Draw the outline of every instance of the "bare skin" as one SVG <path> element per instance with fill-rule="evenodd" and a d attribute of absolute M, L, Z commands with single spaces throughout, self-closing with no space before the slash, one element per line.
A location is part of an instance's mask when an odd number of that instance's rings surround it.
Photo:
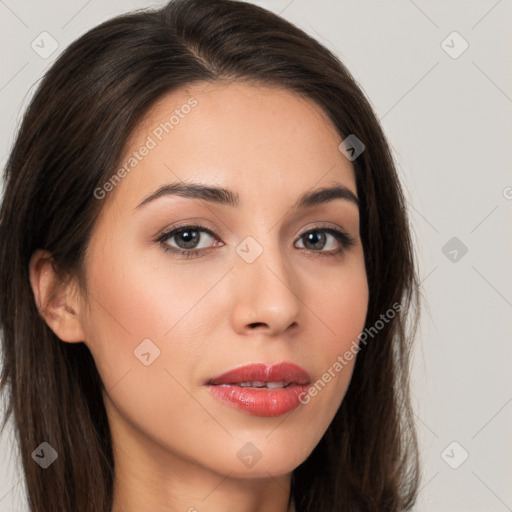
<path fill-rule="evenodd" d="M 235 408 L 212 395 L 204 384 L 207 379 L 244 364 L 291 362 L 306 369 L 314 383 L 348 350 L 363 328 L 369 299 L 357 204 L 341 198 L 297 210 L 290 208 L 304 193 L 339 184 L 357 196 L 353 164 L 338 150 L 341 138 L 319 106 L 287 90 L 245 84 L 216 83 L 195 85 L 168 94 L 154 106 L 129 139 L 122 163 L 148 142 L 148 135 L 156 143 L 128 174 L 107 194 L 86 255 L 87 293 L 74 280 L 62 287 L 43 313 L 48 324 L 63 342 L 85 342 L 93 355 L 105 387 L 104 401 L 112 432 L 116 470 L 113 512 L 287 512 L 292 471 L 308 457 L 327 429 L 349 386 L 355 358 L 333 377 L 318 394 L 286 415 L 265 418 Z M 162 185 L 179 182 L 225 187 L 240 196 L 239 207 L 194 198 L 165 195 L 136 207 Z M 36 251 L 30 263 L 31 282 L 37 300 L 44 304 L 56 279 L 46 251 Z M 215 236 L 199 229 L 197 246 L 184 249 L 183 233 L 156 242 L 157 238 L 176 225 L 191 225 L 204 224 Z M 154 130 L 193 97 L 198 103 L 168 132 L 158 139 Z M 249 442 L 262 457 L 249 467 L 239 452 Z M 325 228 L 344 230 L 355 242 L 347 247 Z M 236 248 L 263 249 L 250 264 Z M 143 340 L 151 340 L 144 351 L 147 365 L 134 355 Z M 184 251 L 200 250 L 194 258 L 163 250 L 165 246 Z M 310 231 L 325 235 L 324 241 L 310 242 L 303 234 Z"/>

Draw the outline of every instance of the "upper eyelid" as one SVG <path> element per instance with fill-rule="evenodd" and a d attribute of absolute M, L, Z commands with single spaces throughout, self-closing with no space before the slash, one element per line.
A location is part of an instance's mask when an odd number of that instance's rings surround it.
<path fill-rule="evenodd" d="M 160 232 L 158 236 L 158 241 L 165 237 L 169 237 L 172 233 L 178 232 L 187 228 L 192 228 L 199 231 L 205 231 L 215 237 L 218 237 L 214 229 L 209 227 L 198 224 L 190 223 L 185 224 L 180 224 L 171 228 L 167 228 Z"/>
<path fill-rule="evenodd" d="M 203 230 L 214 236 L 218 236 L 215 228 L 204 225 L 198 223 L 190 222 L 188 223 L 179 224 L 170 228 L 165 228 L 159 232 L 158 237 L 169 235 L 171 233 L 188 228 L 193 228 L 201 231 Z M 315 229 L 329 229 L 340 230 L 348 233 L 347 230 L 340 226 L 336 226 L 335 223 L 329 223 L 325 221 L 324 222 L 320 221 L 320 223 L 312 226 L 301 231 L 301 235 Z"/>

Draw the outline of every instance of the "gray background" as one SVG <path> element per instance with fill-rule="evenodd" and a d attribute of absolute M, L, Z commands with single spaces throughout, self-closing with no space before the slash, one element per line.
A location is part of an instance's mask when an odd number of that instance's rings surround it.
<path fill-rule="evenodd" d="M 511 0 L 436 1 L 418 0 L 321 0 L 277 0 L 258 3 L 294 22 L 339 55 L 368 95 L 392 146 L 409 203 L 421 274 L 425 307 L 417 340 L 412 377 L 423 464 L 423 478 L 417 511 L 512 512 L 512 385 L 510 376 L 512 287 L 511 270 L 512 235 L 511 116 L 512 97 L 511 56 L 512 51 Z M 4 165 L 19 121 L 36 82 L 64 47 L 94 25 L 123 11 L 162 4 L 140 0 L 23 1 L 0 0 L 0 101 L 1 115 L 0 164 Z M 12 446 L 12 431 L 0 438 L 0 512 L 28 511 L 16 452 Z M 43 59 L 30 45 L 45 30 L 58 42 L 57 51 Z M 465 39 L 469 46 L 461 55 Z M 448 37 L 455 30 L 461 35 Z"/>

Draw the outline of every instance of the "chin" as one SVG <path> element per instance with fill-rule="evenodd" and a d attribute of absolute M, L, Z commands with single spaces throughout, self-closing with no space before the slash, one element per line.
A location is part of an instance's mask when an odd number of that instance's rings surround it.
<path fill-rule="evenodd" d="M 243 479 L 277 477 L 289 474 L 305 461 L 315 447 L 311 442 L 303 441 L 293 438 L 286 440 L 277 437 L 273 443 L 263 437 L 260 441 L 241 443 L 235 443 L 234 458 L 228 455 L 231 449 L 224 449 L 221 454 L 213 455 L 213 463 L 216 472 L 223 474 L 229 473 L 231 477 Z M 223 463 L 219 466 L 221 459 Z"/>

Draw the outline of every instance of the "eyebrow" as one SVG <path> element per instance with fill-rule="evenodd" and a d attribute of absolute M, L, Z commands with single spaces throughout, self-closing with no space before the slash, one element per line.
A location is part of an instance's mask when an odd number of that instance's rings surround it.
<path fill-rule="evenodd" d="M 174 183 L 163 185 L 144 199 L 135 209 L 141 208 L 149 203 L 166 196 L 177 196 L 189 198 L 200 199 L 214 203 L 235 207 L 240 207 L 240 198 L 238 194 L 228 189 L 221 187 L 204 185 L 196 183 Z M 359 207 L 359 202 L 357 197 L 349 188 L 339 184 L 334 186 L 319 189 L 305 193 L 292 206 L 292 210 L 296 210 L 315 206 L 329 202 L 338 199 L 349 201 Z"/>

